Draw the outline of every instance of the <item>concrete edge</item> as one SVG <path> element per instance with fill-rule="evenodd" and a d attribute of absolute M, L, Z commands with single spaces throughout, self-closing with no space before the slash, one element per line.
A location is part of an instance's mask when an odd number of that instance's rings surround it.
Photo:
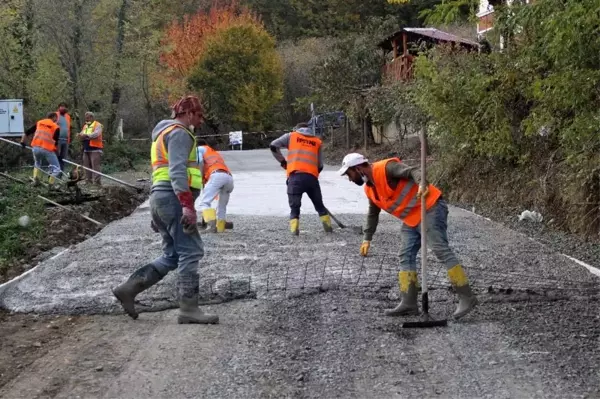
<path fill-rule="evenodd" d="M 508 229 L 538 244 L 543 247 L 548 248 L 552 250 L 548 245 L 534 239 L 521 232 L 511 229 L 499 222 L 494 221 L 491 219 L 466 209 L 451 205 L 453 207 L 461 210 L 486 220 L 494 224 L 496 224 Z M 560 255 L 568 259 L 585 268 L 592 274 L 600 278 L 600 269 L 578 259 L 557 251 L 556 252 Z"/>
<path fill-rule="evenodd" d="M 70 247 L 65 249 L 57 254 L 38 263 L 37 265 L 23 273 L 4 283 L 0 284 L 0 308 L 5 308 L 3 303 L 2 296 L 5 291 L 25 278 L 30 274 L 37 270 L 42 264 L 48 261 L 53 260 L 59 257 L 65 253 L 70 250 Z M 109 225 L 116 222 L 132 216 L 136 213 L 149 208 L 149 200 L 147 199 L 137 207 L 127 216 L 123 218 L 115 220 L 106 225 L 99 231 L 93 236 L 81 242 L 84 242 L 95 237 L 99 234 Z M 74 245 L 76 246 L 80 244 L 80 243 Z"/>
<path fill-rule="evenodd" d="M 0 298 L 4 292 L 13 285 L 17 283 L 36 270 L 45 262 L 49 260 L 53 260 L 57 258 L 68 251 L 70 250 L 67 248 L 55 255 L 45 260 L 40 262 L 34 267 L 21 274 L 10 280 L 0 285 Z M 3 301 L 0 300 L 0 305 L 3 305 Z"/>

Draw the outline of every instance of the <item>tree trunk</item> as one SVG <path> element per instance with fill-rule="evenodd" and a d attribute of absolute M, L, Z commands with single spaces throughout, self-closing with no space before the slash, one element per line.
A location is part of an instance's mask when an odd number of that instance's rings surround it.
<path fill-rule="evenodd" d="M 121 96 L 121 62 L 123 53 L 125 30 L 126 14 L 128 6 L 128 0 L 122 0 L 119 12 L 117 26 L 116 51 L 114 69 L 112 94 L 110 112 L 107 123 L 107 131 L 106 140 L 110 141 L 116 132 L 116 125 L 118 109 Z"/>
<path fill-rule="evenodd" d="M 83 33 L 82 30 L 82 24 L 84 23 L 83 10 L 83 0 L 79 0 L 75 2 L 75 19 L 76 23 L 73 32 L 72 40 L 73 54 L 73 61 L 69 69 L 69 73 L 72 84 L 72 109 L 76 112 L 75 117 L 77 131 L 80 131 L 82 127 L 81 110 L 79 110 L 79 106 L 81 93 L 79 75 L 79 70 L 82 64 L 82 58 L 81 45 Z"/>

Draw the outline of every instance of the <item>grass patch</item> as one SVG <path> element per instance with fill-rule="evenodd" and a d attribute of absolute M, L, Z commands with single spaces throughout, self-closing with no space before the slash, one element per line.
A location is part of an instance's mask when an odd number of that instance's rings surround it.
<path fill-rule="evenodd" d="M 45 233 L 44 220 L 46 219 L 44 205 L 37 196 L 40 192 L 30 186 L 23 185 L 0 177 L 0 274 L 4 274 L 15 258 L 24 257 L 32 245 L 44 239 Z M 25 215 L 30 216 L 30 224 L 26 227 L 19 226 L 18 219 Z"/>

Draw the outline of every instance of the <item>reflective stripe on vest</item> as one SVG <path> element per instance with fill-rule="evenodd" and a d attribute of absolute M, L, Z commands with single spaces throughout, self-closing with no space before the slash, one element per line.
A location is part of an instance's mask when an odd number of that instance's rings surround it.
<path fill-rule="evenodd" d="M 89 143 L 91 147 L 103 149 L 102 135 L 102 131 L 101 131 L 98 137 L 89 140 Z M 83 133 L 87 135 L 91 135 L 99 124 L 101 127 L 101 124 L 96 121 L 94 121 L 90 124 L 85 124 Z"/>
<path fill-rule="evenodd" d="M 33 139 L 31 143 L 31 147 L 39 147 L 51 152 L 55 152 L 57 147 L 54 138 L 54 132 L 60 127 L 50 119 L 45 119 L 37 122 L 36 127 L 36 131 Z"/>
<path fill-rule="evenodd" d="M 221 170 L 231 174 L 222 157 L 219 152 L 215 150 L 209 146 L 205 145 L 206 146 L 202 146 L 205 150 L 203 155 L 204 173 L 204 182 L 207 182 L 214 171 Z"/>
<path fill-rule="evenodd" d="M 319 175 L 319 164 L 318 159 L 319 149 L 321 145 L 321 140 L 316 137 L 305 136 L 297 132 L 292 132 L 290 136 L 290 142 L 288 147 L 287 168 L 287 173 L 288 177 L 292 172 L 302 172 L 311 174 L 318 178 Z"/>
<path fill-rule="evenodd" d="M 195 138 L 191 132 L 182 125 L 176 124 L 171 124 L 158 135 L 156 140 L 152 143 L 151 152 L 151 160 L 153 172 L 152 177 L 152 182 L 166 181 L 170 182 L 169 169 L 168 153 L 164 137 L 178 127 L 186 131 L 193 139 L 193 145 L 188 160 L 187 164 L 188 184 L 190 188 L 199 190 L 202 189 L 202 175 L 199 164 L 197 161 L 196 144 Z"/>
<path fill-rule="evenodd" d="M 419 187 L 415 182 L 407 179 L 401 179 L 394 190 L 388 184 L 386 168 L 387 163 L 393 161 L 400 162 L 400 158 L 392 158 L 372 163 L 374 187 L 365 185 L 364 189 L 367 196 L 373 203 L 383 210 L 402 220 L 407 225 L 411 227 L 415 227 L 421 222 L 421 201 L 417 199 L 416 195 Z M 441 191 L 430 183 L 429 188 L 429 193 L 426 199 L 426 210 L 430 209 L 437 201 L 441 195 Z"/>

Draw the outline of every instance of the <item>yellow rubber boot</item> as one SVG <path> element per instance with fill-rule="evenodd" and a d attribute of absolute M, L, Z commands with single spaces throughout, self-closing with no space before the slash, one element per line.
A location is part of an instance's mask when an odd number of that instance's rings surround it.
<path fill-rule="evenodd" d="M 418 282 L 417 271 L 401 271 L 398 275 L 399 288 L 400 288 L 401 301 L 399 305 L 392 309 L 386 309 L 384 313 L 386 316 L 395 317 L 400 316 L 415 315 L 419 313 L 417 301 L 418 291 L 417 281 Z"/>
<path fill-rule="evenodd" d="M 299 219 L 295 218 L 297 219 L 291 219 L 290 222 L 290 232 L 294 235 L 299 235 Z"/>
<path fill-rule="evenodd" d="M 321 221 L 325 232 L 329 233 L 333 232 L 332 224 L 331 223 L 331 219 L 329 215 L 324 215 L 319 217 Z"/>
<path fill-rule="evenodd" d="M 51 176 L 49 176 L 48 179 L 48 184 L 50 189 L 54 188 L 55 186 L 55 179 L 56 181 L 55 177 Z"/>
<path fill-rule="evenodd" d="M 478 303 L 477 297 L 473 293 L 469 284 L 468 278 L 464 270 L 460 264 L 448 269 L 448 277 L 459 298 L 459 302 L 453 316 L 456 320 L 464 316 L 472 310 Z"/>
<path fill-rule="evenodd" d="M 216 210 L 212 208 L 207 208 L 202 211 L 202 216 L 204 220 L 207 225 L 207 227 L 206 231 L 213 232 L 217 232 L 216 221 Z"/>
<path fill-rule="evenodd" d="M 221 233 L 225 231 L 226 225 L 226 221 L 224 220 L 217 220 L 216 225 L 216 229 L 217 233 Z"/>
<path fill-rule="evenodd" d="M 40 173 L 39 169 L 38 169 L 34 167 L 33 172 L 33 185 L 35 186 L 39 184 L 39 173 Z"/>

